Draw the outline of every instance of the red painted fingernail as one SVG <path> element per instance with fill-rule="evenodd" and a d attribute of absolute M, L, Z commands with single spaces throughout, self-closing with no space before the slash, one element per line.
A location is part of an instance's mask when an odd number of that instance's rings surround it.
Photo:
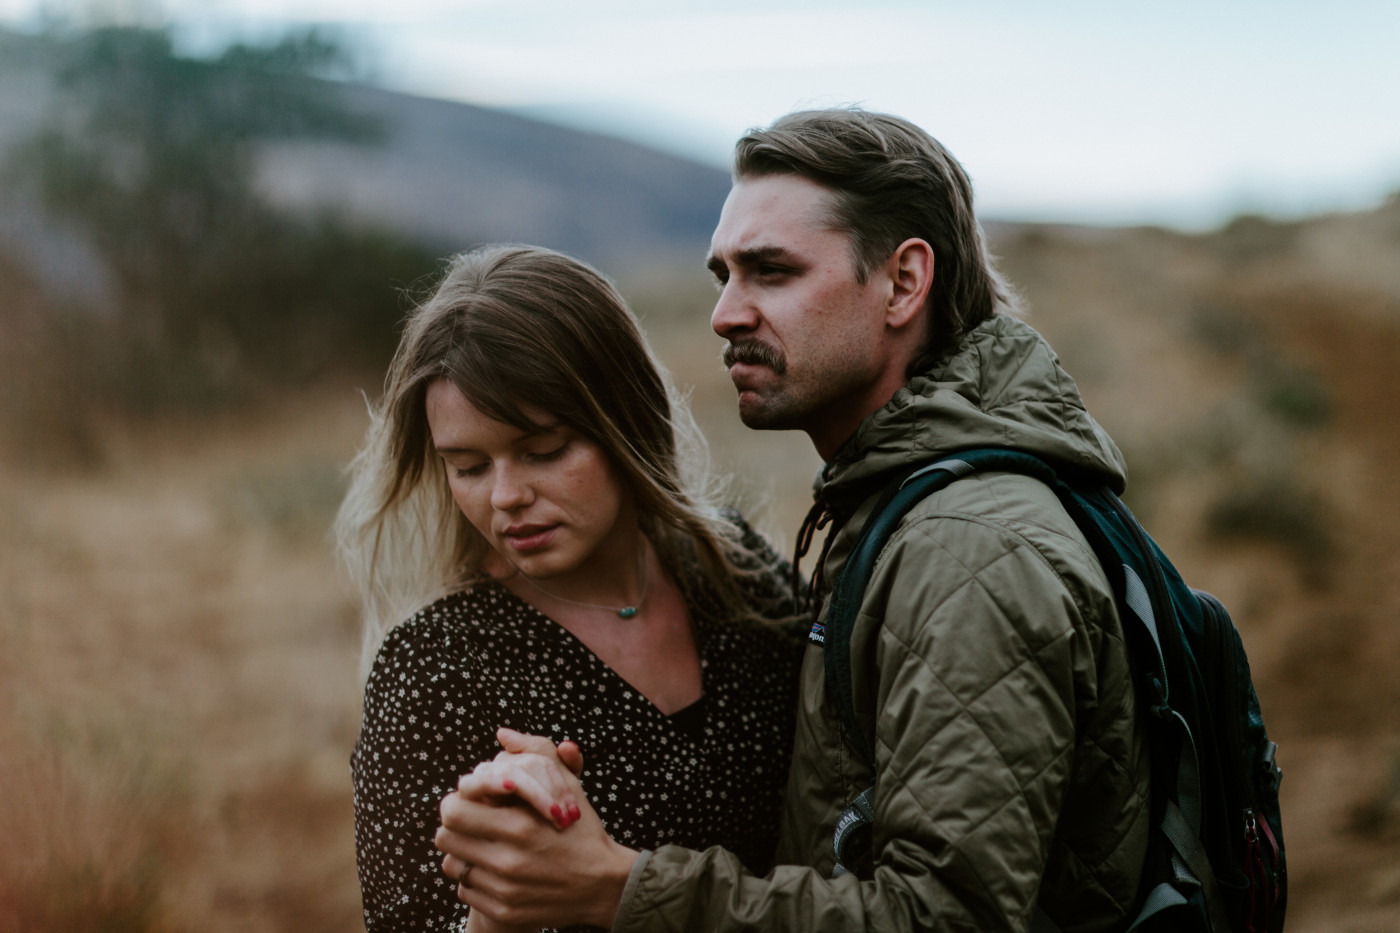
<path fill-rule="evenodd" d="M 550 811 L 552 815 L 557 821 L 564 822 L 565 818 L 564 814 L 560 806 L 556 803 L 551 805 Z"/>
<path fill-rule="evenodd" d="M 581 817 L 581 809 L 576 805 L 570 805 L 568 813 L 571 822 L 578 821 Z"/>
<path fill-rule="evenodd" d="M 516 786 L 513 781 L 509 780 L 505 780 L 503 783 L 503 788 L 508 791 L 513 791 Z"/>

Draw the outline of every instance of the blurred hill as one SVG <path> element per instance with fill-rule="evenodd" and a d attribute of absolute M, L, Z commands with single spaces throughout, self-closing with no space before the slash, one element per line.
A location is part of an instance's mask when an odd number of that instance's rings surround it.
<path fill-rule="evenodd" d="M 695 262 L 707 246 L 714 219 L 730 185 L 726 172 L 611 137 L 575 130 L 482 107 L 409 96 L 343 80 L 325 88 L 333 104 L 379 128 L 374 141 L 315 138 L 264 140 L 257 147 L 256 191 L 283 209 L 312 216 L 329 212 L 352 224 L 381 228 L 422 242 L 443 255 L 477 243 L 506 240 L 539 244 L 570 252 L 618 276 L 658 263 Z M 50 67 L 55 54 L 49 41 L 0 30 L 0 152 L 27 137 L 58 103 Z M 32 262 L 55 266 L 78 250 L 53 223 L 40 227 L 31 215 L 21 226 L 11 201 L 9 222 L 0 223 L 0 241 L 23 247 L 22 239 L 44 236 L 49 248 L 28 250 Z M 103 272 L 69 266 L 69 273 L 100 281 Z"/>
<path fill-rule="evenodd" d="M 655 274 L 680 262 L 695 270 L 728 185 L 726 173 L 607 137 L 566 129 L 482 108 L 414 98 L 331 78 L 353 72 L 343 50 L 312 32 L 262 46 L 236 45 L 211 58 L 187 57 L 164 30 L 111 27 L 32 36 L 0 31 L 0 364 L 8 375 L 0 383 L 0 444 L 41 459 L 45 445 L 70 458 L 93 459 L 92 427 L 117 416 L 195 413 L 240 404 L 341 371 L 377 371 L 389 357 L 399 317 L 445 256 L 481 242 L 512 240 L 548 245 L 581 256 L 614 275 Z"/>
<path fill-rule="evenodd" d="M 413 97 L 361 85 L 344 85 L 336 88 L 344 107 L 373 116 L 385 129 L 380 145 L 355 147 L 328 141 L 279 142 L 268 146 L 261 156 L 260 187 L 276 203 L 314 211 L 335 208 L 354 218 L 422 239 L 449 253 L 479 242 L 512 241 L 539 244 L 574 254 L 616 275 L 626 275 L 659 263 L 699 265 L 730 183 L 727 173 L 611 137 L 587 133 L 471 105 Z"/>

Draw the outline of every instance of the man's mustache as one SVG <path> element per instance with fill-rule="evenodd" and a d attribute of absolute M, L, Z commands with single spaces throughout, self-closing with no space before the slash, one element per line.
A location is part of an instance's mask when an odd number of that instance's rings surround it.
<path fill-rule="evenodd" d="M 755 337 L 735 342 L 726 343 L 722 352 L 722 361 L 727 369 L 737 363 L 767 366 L 780 376 L 785 374 L 786 362 L 780 351 L 762 342 Z"/>

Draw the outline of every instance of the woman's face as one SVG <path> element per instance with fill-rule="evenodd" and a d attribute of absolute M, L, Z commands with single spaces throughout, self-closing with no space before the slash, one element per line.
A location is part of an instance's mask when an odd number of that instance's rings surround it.
<path fill-rule="evenodd" d="M 541 432 L 528 433 L 482 414 L 451 381 L 439 378 L 430 383 L 426 395 L 426 412 L 434 446 L 442 461 L 451 493 L 460 511 L 500 556 L 527 575 L 540 580 L 595 582 L 625 555 L 635 555 L 638 527 L 630 499 L 603 448 L 558 422 Z M 552 424 L 546 412 L 526 411 L 544 425 Z"/>

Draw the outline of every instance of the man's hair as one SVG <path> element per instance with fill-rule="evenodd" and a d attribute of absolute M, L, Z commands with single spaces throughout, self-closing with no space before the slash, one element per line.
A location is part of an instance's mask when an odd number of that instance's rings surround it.
<path fill-rule="evenodd" d="M 909 368 L 910 376 L 922 371 L 953 347 L 968 332 L 999 311 L 1016 310 L 1016 295 L 996 270 L 974 213 L 971 183 L 957 160 L 935 139 L 915 125 L 899 117 L 852 108 L 794 112 L 779 119 L 768 128 L 752 130 L 736 143 L 734 169 L 736 179 L 791 173 L 806 178 L 832 191 L 831 225 L 849 236 L 857 279 L 863 283 L 908 238 L 922 238 L 934 249 L 935 261 L 925 342 Z"/>

